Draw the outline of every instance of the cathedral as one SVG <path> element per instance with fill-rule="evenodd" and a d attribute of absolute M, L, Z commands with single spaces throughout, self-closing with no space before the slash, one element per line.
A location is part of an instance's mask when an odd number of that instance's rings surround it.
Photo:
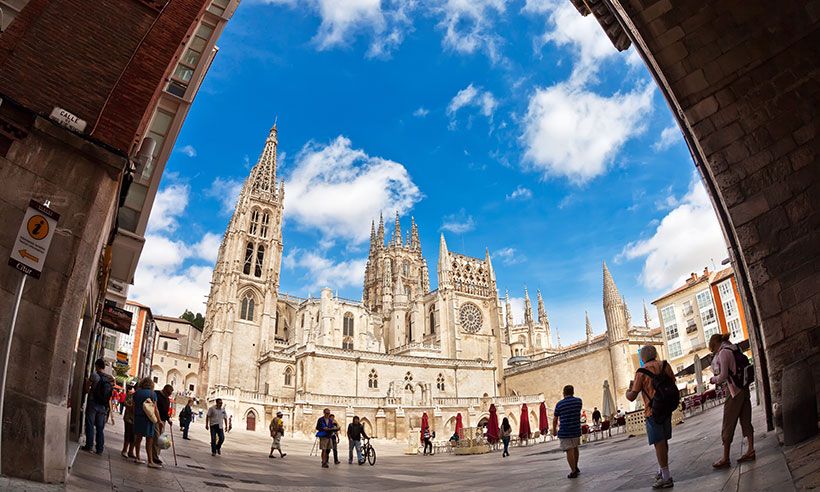
<path fill-rule="evenodd" d="M 458 412 L 466 425 L 481 425 L 491 402 L 517 426 L 523 403 L 531 409 L 531 427 L 537 429 L 537 408 L 543 400 L 551 410 L 564 384 L 574 384 L 588 407 L 602 406 L 604 384 L 612 388 L 617 406 L 627 407 L 623 395 L 637 365 L 637 349 L 648 342 L 664 348 L 659 330 L 632 326 L 629 312 L 605 264 L 603 304 L 607 331 L 595 336 L 587 318 L 587 340 L 566 347 L 554 342 L 542 295 L 537 291 L 537 320 L 526 288 L 523 323 L 514 323 L 508 294 L 501 301 L 489 250 L 481 259 L 450 251 L 443 234 L 440 238 L 437 265 L 437 289 L 431 289 L 429 268 L 421 248 L 418 226 L 412 218 L 406 235 L 397 214 L 388 238 L 383 217 L 371 223 L 370 245 L 361 300 L 342 299 L 326 287 L 317 298 L 301 298 L 279 293 L 280 270 L 283 248 L 282 219 L 285 202 L 284 182 L 276 182 L 277 127 L 272 127 L 262 153 L 243 186 L 219 250 L 208 300 L 201 352 L 199 396 L 210 401 L 221 397 L 235 421 L 248 430 L 265 429 L 276 411 L 282 411 L 290 434 L 309 436 L 322 409 L 329 406 L 340 419 L 361 418 L 370 436 L 404 439 L 412 429 L 418 428 L 422 413 L 426 412 L 441 436 L 451 434 Z"/>

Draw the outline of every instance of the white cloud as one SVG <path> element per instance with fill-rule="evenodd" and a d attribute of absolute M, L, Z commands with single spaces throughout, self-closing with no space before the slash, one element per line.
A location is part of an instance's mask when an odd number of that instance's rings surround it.
<path fill-rule="evenodd" d="M 136 301 L 151 307 L 153 313 L 162 315 L 177 316 L 182 314 L 186 308 L 194 312 L 205 312 L 205 306 L 206 298 L 209 293 L 212 270 L 211 266 L 194 265 L 182 270 L 169 272 L 164 270 L 139 267 L 135 275 L 135 283 L 130 292 L 130 298 Z"/>
<path fill-rule="evenodd" d="M 306 270 L 303 278 L 309 283 L 303 287 L 307 289 L 320 289 L 326 287 L 337 289 L 354 286 L 361 286 L 364 279 L 364 272 L 367 260 L 366 258 L 353 259 L 345 261 L 336 262 L 315 251 L 306 251 L 295 248 L 284 256 L 283 262 L 286 268 L 291 270 L 300 269 Z"/>
<path fill-rule="evenodd" d="M 513 322 L 516 324 L 522 324 L 524 321 L 524 307 L 525 305 L 523 297 L 510 297 L 510 304 L 511 310 L 513 317 Z M 506 302 L 502 302 L 502 313 L 506 321 Z"/>
<path fill-rule="evenodd" d="M 531 190 L 525 187 L 519 185 L 513 192 L 506 196 L 506 200 L 512 201 L 513 200 L 528 200 L 532 198 L 533 194 Z"/>
<path fill-rule="evenodd" d="M 303 227 L 319 229 L 327 239 L 343 238 L 358 244 L 369 239 L 370 221 L 381 212 L 390 217 L 396 212 L 403 215 L 423 196 L 402 164 L 378 157 L 370 156 L 360 149 L 352 149 L 350 139 L 340 136 L 327 145 L 308 143 L 300 152 L 285 184 L 286 196 L 285 214 Z"/>
<path fill-rule="evenodd" d="M 204 191 L 205 196 L 217 199 L 221 205 L 221 213 L 231 215 L 236 207 L 237 200 L 243 185 L 243 181 L 238 179 L 216 177 L 209 188 Z"/>
<path fill-rule="evenodd" d="M 427 109 L 423 107 L 419 107 L 413 112 L 413 116 L 417 117 L 422 118 L 426 117 L 429 113 L 430 111 Z"/>
<path fill-rule="evenodd" d="M 493 115 L 498 103 L 492 93 L 475 86 L 471 83 L 465 88 L 459 91 L 451 100 L 447 108 L 447 113 L 451 120 L 450 127 L 454 129 L 455 123 L 455 118 L 459 110 L 463 108 L 472 106 L 478 109 L 480 113 L 492 121 Z"/>
<path fill-rule="evenodd" d="M 461 209 L 458 213 L 448 215 L 443 218 L 443 223 L 440 229 L 458 234 L 462 234 L 470 231 L 475 228 L 476 222 L 472 216 L 467 214 L 465 210 Z"/>
<path fill-rule="evenodd" d="M 679 205 L 668 213 L 660 222 L 650 238 L 633 242 L 626 245 L 619 257 L 629 259 L 645 258 L 640 280 L 645 287 L 655 290 L 667 289 L 679 284 L 692 272 L 700 272 L 714 260 L 717 264 L 727 256 L 727 250 L 723 235 L 707 193 L 698 177 L 694 176 L 688 192 L 680 201 Z"/>
<path fill-rule="evenodd" d="M 193 254 L 198 258 L 206 261 L 212 264 L 216 263 L 219 248 L 223 237 L 214 233 L 208 232 L 202 237 L 198 243 L 194 244 L 193 249 Z"/>
<path fill-rule="evenodd" d="M 197 156 L 197 152 L 195 148 L 191 145 L 186 145 L 178 149 L 181 153 L 185 154 L 187 157 L 192 158 Z"/>
<path fill-rule="evenodd" d="M 458 53 L 472 54 L 478 51 L 484 51 L 493 63 L 498 62 L 502 59 L 501 49 L 502 41 L 501 37 L 492 32 L 495 18 L 505 12 L 506 6 L 505 0 L 439 0 L 433 10 L 442 17 L 438 27 L 444 30 L 443 46 Z"/>
<path fill-rule="evenodd" d="M 656 151 L 662 151 L 669 148 L 675 144 L 683 141 L 681 133 L 677 125 L 674 124 L 662 130 L 658 141 L 653 144 L 653 149 Z"/>
<path fill-rule="evenodd" d="M 525 148 L 525 160 L 532 169 L 542 173 L 544 177 L 554 176 L 567 177 L 578 185 L 604 173 L 617 153 L 627 140 L 645 130 L 646 115 L 651 112 L 654 87 L 649 83 L 628 93 L 617 93 L 608 98 L 565 83 L 561 83 L 545 89 L 537 89 L 530 99 L 527 113 L 524 118 L 524 131 L 522 138 Z"/>
<path fill-rule="evenodd" d="M 147 229 L 149 234 L 156 232 L 172 232 L 177 228 L 178 224 L 177 220 L 187 206 L 189 199 L 189 194 L 190 190 L 188 185 L 184 184 L 175 183 L 164 188 L 157 193 L 151 210 Z"/>
<path fill-rule="evenodd" d="M 508 265 L 512 265 L 523 262 L 525 258 L 524 255 L 514 248 L 512 247 L 505 247 L 493 252 L 492 256 L 499 259 L 503 264 Z"/>

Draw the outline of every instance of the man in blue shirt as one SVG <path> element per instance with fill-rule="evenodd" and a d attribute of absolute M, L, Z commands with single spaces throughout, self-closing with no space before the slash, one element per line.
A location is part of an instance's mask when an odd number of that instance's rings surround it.
<path fill-rule="evenodd" d="M 581 428 L 581 424 L 582 400 L 574 396 L 574 386 L 568 385 L 563 388 L 564 398 L 556 404 L 553 417 L 552 434 L 560 439 L 560 448 L 567 453 L 567 459 L 571 472 L 567 478 L 574 479 L 581 473 L 578 467 L 580 438 L 582 433 Z"/>

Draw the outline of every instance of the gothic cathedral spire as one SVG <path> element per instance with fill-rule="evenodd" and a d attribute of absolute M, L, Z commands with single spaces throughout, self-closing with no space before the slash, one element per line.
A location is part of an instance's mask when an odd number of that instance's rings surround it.
<path fill-rule="evenodd" d="M 624 301 L 604 260 L 602 264 L 603 274 L 603 307 L 610 343 L 626 339 L 628 331 L 628 320 L 626 308 Z"/>
<path fill-rule="evenodd" d="M 586 335 L 586 339 L 587 343 L 591 343 L 593 336 L 593 332 L 590 320 L 587 311 L 585 311 L 585 319 Z"/>
<path fill-rule="evenodd" d="M 264 199 L 268 195 L 273 195 L 276 191 L 276 160 L 278 141 L 278 133 L 276 124 L 273 125 L 266 140 L 265 146 L 258 162 L 251 171 L 250 179 L 251 185 L 251 194 L 255 196 L 259 196 Z"/>

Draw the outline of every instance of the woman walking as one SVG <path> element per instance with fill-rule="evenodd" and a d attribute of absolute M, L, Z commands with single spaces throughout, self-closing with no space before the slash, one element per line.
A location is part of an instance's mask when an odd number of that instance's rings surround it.
<path fill-rule="evenodd" d="M 146 440 L 145 450 L 147 457 L 147 466 L 151 468 L 162 468 L 162 465 L 155 462 L 155 457 L 153 453 L 154 429 L 155 429 L 154 422 L 159 420 L 159 415 L 156 409 L 156 395 L 154 391 L 154 381 L 150 378 L 143 378 L 139 384 L 139 388 L 135 393 L 133 397 L 134 405 L 134 422 L 135 444 L 135 463 L 139 464 L 146 463 L 140 459 L 140 445 L 143 436 Z M 145 412 L 144 403 L 149 400 L 155 403 L 152 406 L 154 415 L 152 419 Z"/>
<path fill-rule="evenodd" d="M 506 457 L 509 456 L 509 451 L 508 451 L 512 429 L 510 424 L 508 418 L 504 417 L 502 421 L 500 432 L 500 436 L 503 443 L 503 450 L 502 457 Z"/>
<path fill-rule="evenodd" d="M 125 458 L 137 459 L 134 453 L 135 446 L 134 423 L 134 399 L 133 401 L 134 389 L 130 383 L 124 393 L 126 396 L 124 400 L 124 406 L 125 410 L 123 418 L 124 426 L 124 439 L 123 448 L 120 454 Z"/>

